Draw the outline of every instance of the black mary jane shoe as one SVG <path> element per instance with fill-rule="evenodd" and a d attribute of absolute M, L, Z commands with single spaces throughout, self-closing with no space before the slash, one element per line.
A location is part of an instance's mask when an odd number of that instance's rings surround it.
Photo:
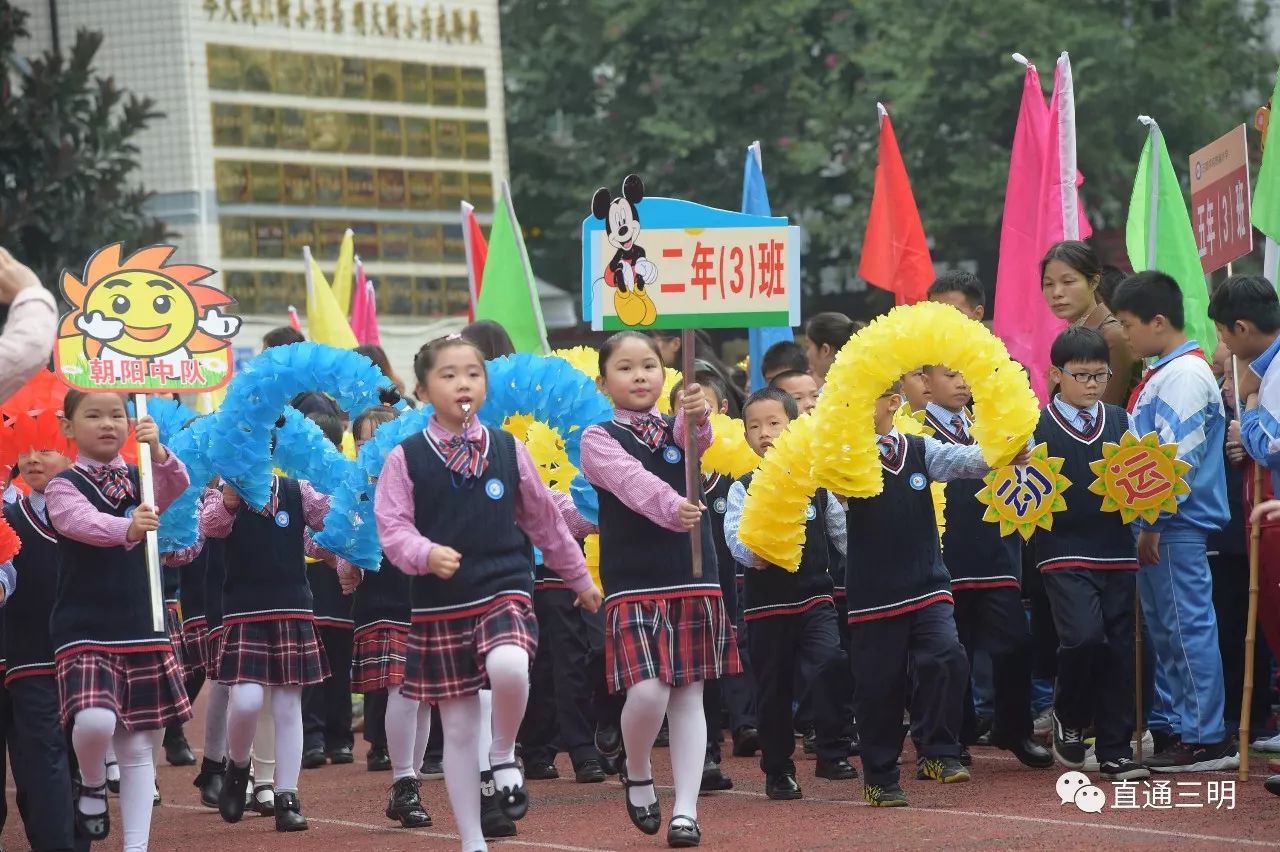
<path fill-rule="evenodd" d="M 218 803 L 219 813 L 227 823 L 238 823 L 243 817 L 246 801 L 246 792 L 248 787 L 250 775 L 250 765 L 239 767 L 232 760 L 228 759 L 222 789 L 219 794 Z"/>
<path fill-rule="evenodd" d="M 624 802 L 630 820 L 634 826 L 646 835 L 656 835 L 660 828 L 661 820 L 661 810 L 658 802 L 645 806 L 633 805 L 628 794 L 629 789 L 648 786 L 653 787 L 653 779 L 631 781 L 625 774 L 625 770 L 620 769 L 620 773 L 624 791 Z"/>
<path fill-rule="evenodd" d="M 308 822 L 300 812 L 300 802 L 295 792 L 277 792 L 275 798 L 274 815 L 276 831 L 281 833 L 290 832 L 306 831 L 309 827 Z"/>
<path fill-rule="evenodd" d="M 101 800 L 105 804 L 107 797 L 107 786 L 104 784 L 97 787 L 89 787 L 80 785 L 77 792 L 77 803 L 75 809 L 75 821 L 81 833 L 90 840 L 96 842 L 106 839 L 110 832 L 110 819 L 109 810 L 105 810 L 100 814 L 89 815 L 84 813 L 80 810 L 79 803 L 80 798 Z"/>
<path fill-rule="evenodd" d="M 264 817 L 273 817 L 275 813 L 275 795 L 274 785 L 266 783 L 260 784 L 255 783 L 247 803 L 246 808 Z M 264 798 L 260 794 L 265 792 L 271 794 Z"/>
<path fill-rule="evenodd" d="M 688 848 L 700 846 L 701 833 L 699 823 L 690 817 L 675 814 L 669 824 L 667 835 L 667 845 L 672 848 Z"/>
<path fill-rule="evenodd" d="M 482 770 L 481 775 L 481 828 L 483 836 L 488 839 L 517 836 L 517 825 L 501 808 L 491 770 Z"/>
<path fill-rule="evenodd" d="M 513 762 L 491 765 L 491 771 L 495 774 L 501 770 L 514 769 L 521 774 L 521 782 L 514 787 L 496 787 L 496 793 L 499 804 L 503 812 L 513 821 L 517 821 L 521 819 L 527 814 L 529 806 L 529 797 L 524 782 L 523 774 L 518 764 Z"/>

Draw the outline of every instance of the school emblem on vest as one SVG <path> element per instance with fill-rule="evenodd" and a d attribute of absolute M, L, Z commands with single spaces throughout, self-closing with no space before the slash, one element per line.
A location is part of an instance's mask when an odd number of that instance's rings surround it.
<path fill-rule="evenodd" d="M 288 512 L 284 510 L 280 510 L 275 514 L 274 519 L 277 526 L 283 529 L 288 527 L 290 523 L 290 516 Z"/>
<path fill-rule="evenodd" d="M 806 521 L 813 521 L 817 516 L 817 509 L 811 502 L 806 508 L 806 514 L 805 512 Z"/>
<path fill-rule="evenodd" d="M 131 519 L 136 511 L 137 506 L 130 506 L 125 509 L 124 514 L 125 519 Z"/>
<path fill-rule="evenodd" d="M 491 499 L 496 501 L 502 498 L 505 492 L 505 487 L 503 483 L 500 479 L 494 478 L 487 481 L 484 486 L 486 495 Z"/>
<path fill-rule="evenodd" d="M 927 477 L 923 474 L 918 472 L 913 474 L 909 477 L 908 482 L 911 488 L 918 491 L 924 490 L 927 485 Z"/>
<path fill-rule="evenodd" d="M 727 507 L 727 501 L 723 498 L 719 498 L 714 501 L 712 507 L 714 512 L 718 514 L 725 514 Z"/>
<path fill-rule="evenodd" d="M 676 464 L 682 460 L 682 455 L 680 451 L 676 446 L 668 445 L 663 451 L 663 458 L 667 463 Z"/>

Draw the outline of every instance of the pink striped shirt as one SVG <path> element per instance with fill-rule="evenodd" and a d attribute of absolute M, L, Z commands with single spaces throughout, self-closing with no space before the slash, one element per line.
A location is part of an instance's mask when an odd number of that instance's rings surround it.
<path fill-rule="evenodd" d="M 584 430 L 581 441 L 581 470 L 591 483 L 612 493 L 631 509 L 659 526 L 677 532 L 687 532 L 679 517 L 679 509 L 687 500 L 659 478 L 645 469 L 640 460 L 627 451 L 600 426 L 592 426 Z M 645 416 L 661 417 L 656 407 L 647 412 L 615 408 L 614 421 L 628 427 L 635 419 Z M 704 418 L 696 433 L 699 457 L 711 445 L 714 436 L 709 418 Z M 675 417 L 673 440 L 681 449 L 685 446 L 686 418 L 681 415 Z"/>
<path fill-rule="evenodd" d="M 47 484 L 44 494 L 50 523 L 59 534 L 83 543 L 102 548 L 122 546 L 129 550 L 146 540 L 128 541 L 127 534 L 132 522 L 131 518 L 115 516 L 98 511 L 69 479 L 55 478 Z M 152 465 L 157 513 L 162 513 L 190 484 L 186 467 L 174 453 L 168 452 L 166 461 Z M 86 471 L 91 471 L 106 466 L 81 454 L 74 465 Z M 126 462 L 118 456 L 110 464 L 122 467 Z"/>

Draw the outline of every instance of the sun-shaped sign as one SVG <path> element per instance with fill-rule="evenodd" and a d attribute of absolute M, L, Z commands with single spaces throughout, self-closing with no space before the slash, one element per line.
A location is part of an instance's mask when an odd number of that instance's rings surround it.
<path fill-rule="evenodd" d="M 1139 517 L 1150 523 L 1156 521 L 1161 513 L 1175 514 L 1178 509 L 1177 497 L 1189 493 L 1190 487 L 1182 477 L 1190 468 L 1190 464 L 1177 458 L 1177 444 L 1160 444 L 1158 434 L 1152 431 L 1140 439 L 1127 432 L 1118 444 L 1106 443 L 1103 448 L 1103 458 L 1091 463 L 1090 468 L 1098 477 L 1089 487 L 1090 492 L 1103 496 L 1102 511 L 1119 511 L 1124 522 L 1128 523 Z"/>
<path fill-rule="evenodd" d="M 1049 456 L 1047 445 L 1042 442 L 1033 449 L 1030 460 L 1024 465 L 1007 465 L 989 473 L 984 480 L 985 486 L 975 497 L 987 507 L 982 520 L 999 523 L 1002 537 L 1017 531 L 1027 541 L 1037 528 L 1052 530 L 1053 514 L 1067 509 L 1063 494 L 1072 484 L 1061 472 L 1064 459 Z"/>

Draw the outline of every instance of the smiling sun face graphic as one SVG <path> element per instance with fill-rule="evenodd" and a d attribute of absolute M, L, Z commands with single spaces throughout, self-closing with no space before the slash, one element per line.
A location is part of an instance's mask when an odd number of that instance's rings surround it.
<path fill-rule="evenodd" d="M 213 352 L 226 347 L 229 342 L 201 331 L 200 324 L 208 309 L 233 304 L 233 300 L 218 289 L 197 283 L 215 272 L 207 267 L 191 264 L 164 264 L 175 249 L 171 246 L 152 246 L 138 251 L 122 260 L 122 245 L 117 243 L 97 251 L 86 265 L 83 281 L 68 271 L 62 275 L 62 289 L 73 310 L 64 318 L 59 337 L 70 337 L 85 333 L 85 352 L 91 358 L 99 357 L 104 347 L 134 358 L 145 359 L 160 357 L 184 348 L 194 354 Z M 101 336 L 87 333 L 85 329 L 103 329 Z"/>

